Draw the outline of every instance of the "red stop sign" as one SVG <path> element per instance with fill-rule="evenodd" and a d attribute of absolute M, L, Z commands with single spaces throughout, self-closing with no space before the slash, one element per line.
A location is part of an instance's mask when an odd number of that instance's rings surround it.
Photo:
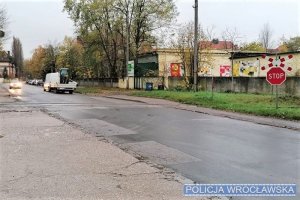
<path fill-rule="evenodd" d="M 272 85 L 281 85 L 284 81 L 285 83 L 286 78 L 286 74 L 284 70 L 278 67 L 274 67 L 270 69 L 267 73 L 266 80 Z"/>

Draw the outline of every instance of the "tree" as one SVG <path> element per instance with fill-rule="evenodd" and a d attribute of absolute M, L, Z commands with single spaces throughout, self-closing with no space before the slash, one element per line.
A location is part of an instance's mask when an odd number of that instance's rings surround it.
<path fill-rule="evenodd" d="M 234 83 L 233 76 L 234 78 L 233 69 L 233 58 L 237 49 L 237 43 L 238 43 L 240 38 L 240 34 L 238 32 L 236 28 L 232 29 L 226 28 L 227 29 L 223 32 L 222 37 L 225 42 L 226 48 L 224 49 L 230 49 L 231 61 L 231 86 L 230 90 L 233 91 L 234 91 Z M 229 48 L 228 46 L 227 48 L 227 44 L 230 44 Z M 227 42 L 229 41 L 230 43 Z"/>
<path fill-rule="evenodd" d="M 8 21 L 7 14 L 5 9 L 1 4 L 0 6 L 0 30 L 5 32 L 6 34 L 5 34 L 6 36 L 4 37 L 0 37 L 0 50 L 4 49 L 3 48 L 3 42 L 7 37 L 7 32 L 6 28 L 7 28 Z"/>
<path fill-rule="evenodd" d="M 285 42 L 285 44 L 287 47 L 289 51 L 300 51 L 300 36 L 296 36 L 298 37 L 293 37 L 289 39 L 289 40 Z"/>
<path fill-rule="evenodd" d="M 72 38 L 66 36 L 63 42 L 59 47 L 59 53 L 58 53 L 56 65 L 60 67 L 66 67 L 70 69 L 70 76 L 73 80 L 77 78 L 77 76 L 81 76 L 80 73 L 80 68 L 83 67 L 83 48 L 81 44 L 76 40 Z"/>
<path fill-rule="evenodd" d="M 14 63 L 16 71 L 16 75 L 17 77 L 21 77 L 22 76 L 23 68 L 23 60 L 24 62 L 23 53 L 22 44 L 19 38 L 13 37 L 12 48 L 13 63 Z"/>
<path fill-rule="evenodd" d="M 177 31 L 175 38 L 172 42 L 172 46 L 178 53 L 182 62 L 182 64 L 184 70 L 184 74 L 185 86 L 188 90 L 192 88 L 194 63 L 193 64 L 194 54 L 193 50 L 194 46 L 194 22 L 189 22 L 189 23 L 182 25 Z M 211 39 L 213 35 L 213 30 L 208 28 L 205 32 L 201 26 L 199 26 L 198 31 L 199 31 L 198 36 L 199 34 L 200 45 L 197 47 L 200 49 L 198 57 L 199 57 L 199 62 L 198 73 L 205 68 L 212 68 L 212 58 L 210 50 L 211 50 Z"/>
<path fill-rule="evenodd" d="M 224 43 L 224 49 L 226 50 L 230 50 L 232 52 L 236 50 L 237 50 L 239 41 L 241 38 L 240 34 L 236 28 L 231 29 L 227 27 L 223 32 L 222 34 L 222 38 L 225 42 Z"/>
<path fill-rule="evenodd" d="M 43 78 L 42 75 L 43 74 L 44 60 L 46 56 L 46 49 L 42 46 L 38 46 L 34 51 L 32 56 L 31 59 L 27 60 L 25 63 L 26 73 L 32 75 L 32 78 Z"/>
<path fill-rule="evenodd" d="M 268 52 L 269 47 L 270 49 L 272 37 L 273 33 L 268 23 L 265 23 L 263 26 L 262 30 L 260 32 L 259 36 L 259 40 L 262 44 L 266 52 Z"/>
<path fill-rule="evenodd" d="M 104 1 L 100 0 L 89 1 L 83 0 L 65 0 L 64 10 L 68 13 L 75 24 L 79 35 L 83 41 L 84 47 L 88 49 L 89 54 L 93 54 L 92 50 L 100 53 L 102 66 L 109 66 L 108 76 L 112 77 L 119 75 L 124 75 L 127 45 L 129 47 L 129 57 L 132 59 L 136 59 L 142 45 L 144 42 L 152 43 L 154 38 L 152 34 L 155 30 L 168 26 L 173 19 L 176 13 L 176 8 L 173 0 L 108 0 Z"/>
<path fill-rule="evenodd" d="M 41 61 L 42 68 L 41 69 L 41 78 L 45 78 L 45 77 L 47 73 L 56 72 L 57 68 L 56 61 L 57 63 L 57 58 L 59 54 L 59 49 L 58 45 L 48 44 L 44 47 L 44 56 L 42 60 Z"/>
<path fill-rule="evenodd" d="M 240 50 L 243 51 L 249 51 L 260 52 L 264 52 L 265 50 L 262 44 L 263 43 L 257 42 L 251 42 L 249 43 L 245 43 L 241 45 Z"/>

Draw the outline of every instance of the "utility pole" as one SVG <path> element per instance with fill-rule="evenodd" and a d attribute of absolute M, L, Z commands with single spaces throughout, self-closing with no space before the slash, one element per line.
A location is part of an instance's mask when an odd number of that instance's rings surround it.
<path fill-rule="evenodd" d="M 130 35 L 129 37 L 130 32 L 129 21 L 129 10 L 130 0 L 128 0 L 127 4 L 126 13 L 126 50 L 125 55 L 126 63 L 125 65 L 126 69 L 125 68 L 126 76 L 126 89 L 129 89 L 129 82 L 128 71 L 129 55 L 129 41 Z"/>
<path fill-rule="evenodd" d="M 234 75 L 233 68 L 234 62 L 233 61 L 234 51 L 232 46 L 231 57 L 231 92 L 234 92 Z M 233 46 L 233 41 L 232 44 Z"/>
<path fill-rule="evenodd" d="M 195 0 L 195 6 L 194 4 L 195 14 L 195 19 L 194 36 L 194 91 L 197 92 L 198 90 L 198 58 L 198 0 Z"/>

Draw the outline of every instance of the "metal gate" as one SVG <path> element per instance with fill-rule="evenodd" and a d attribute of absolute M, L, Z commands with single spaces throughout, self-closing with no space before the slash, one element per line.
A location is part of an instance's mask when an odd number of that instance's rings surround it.
<path fill-rule="evenodd" d="M 143 89 L 143 78 L 141 77 L 134 77 L 134 89 Z"/>

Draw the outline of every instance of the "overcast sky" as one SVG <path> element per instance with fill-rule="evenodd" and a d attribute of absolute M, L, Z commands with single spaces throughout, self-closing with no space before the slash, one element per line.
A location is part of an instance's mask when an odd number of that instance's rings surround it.
<path fill-rule="evenodd" d="M 279 38 L 284 35 L 287 38 L 300 35 L 300 0 L 199 0 L 199 21 L 205 27 L 209 27 L 213 26 L 217 37 L 221 38 L 221 34 L 227 27 L 232 29 L 236 27 L 241 36 L 241 41 L 250 41 L 257 40 L 260 31 L 264 23 L 268 23 L 273 31 L 273 38 L 275 46 Z M 9 29 L 11 38 L 7 40 L 5 47 L 7 51 L 11 49 L 12 36 L 19 37 L 23 45 L 24 57 L 27 58 L 31 57 L 33 49 L 40 45 L 50 43 L 58 43 L 62 41 L 65 36 L 73 36 L 74 29 L 73 24 L 66 13 L 62 12 L 63 8 L 63 0 L 0 0 L 1 4 L 6 8 L 9 19 Z M 194 20 L 194 12 L 193 8 L 194 0 L 175 0 L 180 14 L 177 19 L 178 23 L 184 23 Z"/>

